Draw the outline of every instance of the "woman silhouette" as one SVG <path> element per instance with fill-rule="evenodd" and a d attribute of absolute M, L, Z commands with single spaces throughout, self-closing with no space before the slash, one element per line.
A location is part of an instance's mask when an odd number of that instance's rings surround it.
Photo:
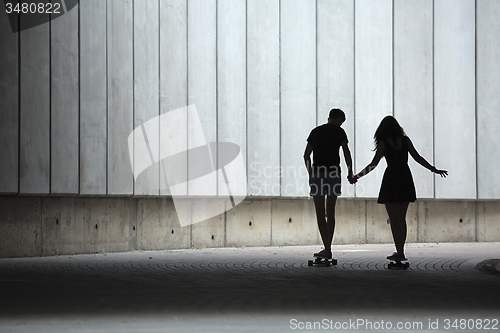
<path fill-rule="evenodd" d="M 446 170 L 438 170 L 427 162 L 416 150 L 411 141 L 406 135 L 403 129 L 394 117 L 390 116 L 386 116 L 381 122 L 376 131 L 374 136 L 375 150 L 375 155 L 371 163 L 367 166 L 353 178 L 353 182 L 372 171 L 378 164 L 382 157 L 386 158 L 387 166 L 383 178 L 377 202 L 385 205 L 389 218 L 394 241 L 397 252 L 395 252 L 386 259 L 402 261 L 406 259 L 404 253 L 404 249 L 407 233 L 407 227 L 405 218 L 409 203 L 416 201 L 416 195 L 415 188 L 411 172 L 408 165 L 408 154 L 409 152 L 415 161 L 431 171 L 444 177 L 448 174 Z"/>

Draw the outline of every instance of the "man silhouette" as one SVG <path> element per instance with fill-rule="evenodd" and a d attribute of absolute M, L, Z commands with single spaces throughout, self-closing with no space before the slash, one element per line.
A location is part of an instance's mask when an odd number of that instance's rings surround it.
<path fill-rule="evenodd" d="M 331 247 L 335 225 L 335 207 L 337 198 L 341 193 L 341 175 L 339 149 L 342 147 L 348 170 L 348 179 L 351 184 L 355 182 L 353 178 L 352 161 L 351 154 L 349 149 L 347 136 L 344 130 L 340 127 L 346 119 L 345 114 L 341 109 L 332 109 L 329 113 L 328 122 L 313 129 L 310 134 L 307 140 L 307 145 L 304 154 L 304 159 L 309 176 L 310 194 L 313 198 L 316 212 L 318 226 L 324 246 L 323 250 L 313 255 L 317 257 L 332 259 Z M 311 165 L 310 153 L 313 153 L 313 164 Z M 326 197 L 326 218 L 325 215 L 325 195 Z"/>

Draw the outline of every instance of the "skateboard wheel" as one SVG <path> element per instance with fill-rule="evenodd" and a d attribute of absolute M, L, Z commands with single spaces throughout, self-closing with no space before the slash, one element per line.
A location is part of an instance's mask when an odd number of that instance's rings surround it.
<path fill-rule="evenodd" d="M 335 259 L 333 259 L 332 262 L 333 265 L 337 265 L 337 260 Z"/>
<path fill-rule="evenodd" d="M 308 266 L 312 266 L 313 265 L 313 261 L 312 260 L 308 260 Z"/>

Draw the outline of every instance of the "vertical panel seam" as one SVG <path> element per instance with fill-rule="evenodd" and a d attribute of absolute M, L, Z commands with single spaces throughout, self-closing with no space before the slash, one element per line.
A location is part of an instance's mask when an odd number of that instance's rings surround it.
<path fill-rule="evenodd" d="M 158 48 L 158 87 L 157 85 L 158 91 L 158 128 L 158 164 L 158 196 L 161 196 L 161 162 L 160 158 L 161 150 L 160 148 L 161 144 L 161 134 L 160 132 L 161 128 L 160 124 L 161 124 L 161 77 L 161 28 L 161 7 L 160 0 L 158 0 L 157 4 L 158 12 L 158 44 L 157 42 Z"/>
<path fill-rule="evenodd" d="M 134 129 L 135 113 L 135 2 L 132 2 L 129 8 L 131 8 L 131 23 L 132 45 L 132 64 L 131 62 L 132 68 L 132 105 L 132 145 L 133 145 L 132 149 L 134 157 L 135 157 L 135 134 L 133 130 Z M 135 193 L 135 183 L 133 173 L 132 176 L 132 197 Z M 135 168 L 135 159 L 136 158 L 132 158 L 132 166 L 133 164 L 132 173 Z"/>
<path fill-rule="evenodd" d="M 416 202 L 416 211 L 417 217 L 416 236 L 416 241 L 417 243 L 420 242 L 420 203 L 418 202 Z"/>
<path fill-rule="evenodd" d="M 270 246 L 273 246 L 273 212 L 273 203 L 274 205 L 273 199 L 270 199 L 270 223 Z"/>
<path fill-rule="evenodd" d="M 190 226 L 189 224 L 190 230 L 190 246 L 188 247 L 193 248 L 194 248 L 193 237 L 193 224 L 191 223 L 192 221 L 192 208 L 191 206 L 190 213 Z"/>
<path fill-rule="evenodd" d="M 21 194 L 21 152 L 22 154 L 21 147 L 22 142 L 21 139 L 21 122 L 22 118 L 21 111 L 22 100 L 21 95 L 21 76 L 22 72 L 21 67 L 22 67 L 21 44 L 21 17 L 19 13 L 18 16 L 18 47 L 18 89 L 18 148 L 17 146 L 18 152 L 18 163 L 17 167 L 18 171 L 17 180 L 17 194 Z"/>
<path fill-rule="evenodd" d="M 78 164 L 77 168 L 78 172 L 77 177 L 77 189 L 76 194 L 79 195 L 81 194 L 81 188 L 80 184 L 81 184 L 80 178 L 81 170 L 80 158 L 81 154 L 81 24 L 80 26 L 81 18 L 81 5 L 79 2 L 78 7 L 78 65 L 78 131 L 77 138 L 78 142 L 77 144 L 78 148 L 77 163 Z"/>
<path fill-rule="evenodd" d="M 44 203 L 44 199 L 45 198 L 41 197 L 38 202 L 39 202 L 39 224 L 40 236 L 39 243 L 40 251 L 40 255 L 43 255 L 43 225 L 44 209 L 43 211 Z"/>
<path fill-rule="evenodd" d="M 436 163 L 436 152 L 435 131 L 436 128 L 435 123 L 435 113 L 436 115 L 435 107 L 435 0 L 432 0 L 432 111 L 433 135 L 432 139 L 433 145 L 433 167 Z M 432 174 L 433 180 L 433 198 L 436 199 L 436 177 L 434 173 Z"/>
<path fill-rule="evenodd" d="M 364 202 L 364 206 L 365 224 L 365 243 L 369 242 L 368 241 L 368 218 L 367 205 L 367 201 L 365 198 Z"/>
<path fill-rule="evenodd" d="M 282 45 L 281 46 L 282 40 L 281 28 L 282 22 L 281 23 L 282 15 L 282 10 L 281 5 L 283 1 L 279 0 L 279 9 L 278 13 L 279 23 L 279 32 L 278 30 L 279 38 L 279 43 L 278 41 L 279 49 L 279 83 L 278 87 L 279 99 L 279 108 L 278 106 L 279 114 L 279 148 L 278 146 L 279 152 L 279 167 L 282 167 L 282 114 L 281 116 L 282 108 L 282 83 L 281 81 L 282 61 L 281 57 Z M 279 187 L 280 191 L 279 196 L 282 196 L 282 188 L 281 190 L 283 176 L 280 172 L 279 183 Z M 271 221 L 271 230 L 272 228 L 272 219 Z M 272 197 L 272 190 L 271 195 Z"/>
<path fill-rule="evenodd" d="M 395 0 L 392 0 L 392 57 L 391 62 L 392 60 L 392 66 L 391 70 L 392 74 L 392 115 L 395 116 L 395 59 L 394 61 L 395 55 L 395 41 L 394 43 L 395 37 L 395 30 L 394 26 L 395 18 Z"/>
<path fill-rule="evenodd" d="M 478 167 L 479 163 L 478 158 L 478 100 L 477 95 L 478 88 L 477 90 L 478 84 L 478 61 L 477 63 L 478 54 L 477 50 L 478 50 L 477 17 L 478 17 L 477 4 L 477 0 L 475 2 L 475 50 L 475 85 L 474 89 L 475 97 L 474 95 L 475 101 L 475 111 L 474 109 L 475 117 L 475 166 L 476 168 L 475 173 L 475 177 L 476 193 L 475 197 L 477 201 L 479 198 L 479 176 Z M 476 230 L 476 242 L 477 240 L 477 228 Z M 477 222 L 476 225 L 477 227 Z"/>
<path fill-rule="evenodd" d="M 215 139 L 216 143 L 215 156 L 215 162 L 214 160 L 215 168 L 215 176 L 216 180 L 215 193 L 217 197 L 219 190 L 219 172 L 218 174 L 219 166 L 219 151 L 218 147 L 219 139 L 219 101 L 218 94 L 219 90 L 218 83 L 219 83 L 218 76 L 219 75 L 218 70 L 219 69 L 218 62 L 218 32 L 219 24 L 218 20 L 219 14 L 219 1 L 215 0 L 215 119 Z"/>
<path fill-rule="evenodd" d="M 186 16 L 186 74 L 186 105 L 188 106 L 186 114 L 186 146 L 189 150 L 189 92 L 190 94 L 189 87 L 189 0 L 185 0 Z M 189 178 L 189 152 L 186 156 L 186 173 Z M 186 185 L 186 195 L 189 195 L 189 182 Z M 192 234 L 192 229 L 190 229 L 190 234 Z"/>
<path fill-rule="evenodd" d="M 356 0 L 353 0 L 353 21 L 352 19 L 353 27 L 353 150 L 354 156 L 353 161 L 353 165 L 354 173 L 357 169 L 357 167 L 356 160 L 357 162 L 356 153 L 356 122 L 357 124 L 356 117 Z M 357 196 L 357 187 L 354 183 L 353 196 L 355 199 Z"/>
<path fill-rule="evenodd" d="M 105 57 L 106 75 L 105 81 L 106 87 L 106 167 L 105 171 L 106 185 L 106 196 L 109 192 L 109 171 L 108 173 L 109 160 L 108 156 L 109 152 L 109 86 L 108 82 L 109 78 L 109 71 L 108 60 L 109 54 L 108 50 L 109 46 L 108 25 L 109 17 L 109 5 L 108 0 L 105 0 L 106 12 L 106 25 L 105 29 L 106 41 L 106 53 Z"/>
<path fill-rule="evenodd" d="M 223 233 L 223 246 L 226 247 L 227 247 L 227 210 L 228 210 L 226 205 L 223 215 L 224 215 L 224 222 L 223 226 L 224 230 Z M 224 204 L 227 205 L 227 202 Z"/>
<path fill-rule="evenodd" d="M 316 109 L 315 116 L 315 121 L 314 126 L 318 126 L 318 114 L 319 110 L 318 103 L 318 0 L 316 0 L 314 4 L 315 6 L 315 51 L 314 49 L 315 57 L 315 111 Z M 302 194 L 302 197 L 304 197 L 304 194 Z"/>
<path fill-rule="evenodd" d="M 476 200 L 472 202 L 474 209 L 474 213 L 475 231 L 475 242 L 478 242 L 479 240 L 479 220 L 479 211 L 478 213 L 480 202 Z"/>
<path fill-rule="evenodd" d="M 49 133 L 48 137 L 49 141 L 49 156 L 48 161 L 49 165 L 48 184 L 48 194 L 50 195 L 52 191 L 52 21 L 50 20 L 53 14 L 48 14 L 49 16 L 48 28 L 49 32 L 49 39 L 48 43 L 49 49 L 49 59 L 48 63 L 49 71 L 49 82 L 48 86 L 49 92 Z"/>
<path fill-rule="evenodd" d="M 315 39 L 315 77 L 316 75 L 315 80 L 316 84 L 315 88 L 316 98 L 315 102 L 316 102 L 315 122 L 315 126 L 318 126 L 318 114 L 319 110 L 318 105 L 318 0 L 316 0 L 315 3 L 315 34 L 316 32 Z"/>
<path fill-rule="evenodd" d="M 246 116 L 245 123 L 245 155 L 246 161 L 245 159 L 246 167 L 245 165 L 246 173 L 246 177 L 247 183 L 246 194 L 249 195 L 248 181 L 249 177 L 248 154 L 248 0 L 245 0 L 245 118 Z"/>

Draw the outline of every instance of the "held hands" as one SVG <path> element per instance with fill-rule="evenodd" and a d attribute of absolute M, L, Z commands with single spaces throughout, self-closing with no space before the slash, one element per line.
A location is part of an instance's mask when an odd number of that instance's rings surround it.
<path fill-rule="evenodd" d="M 350 184 L 353 185 L 357 182 L 357 177 L 352 175 L 353 174 L 349 175 L 347 176 L 349 177 L 347 177 Z"/>

